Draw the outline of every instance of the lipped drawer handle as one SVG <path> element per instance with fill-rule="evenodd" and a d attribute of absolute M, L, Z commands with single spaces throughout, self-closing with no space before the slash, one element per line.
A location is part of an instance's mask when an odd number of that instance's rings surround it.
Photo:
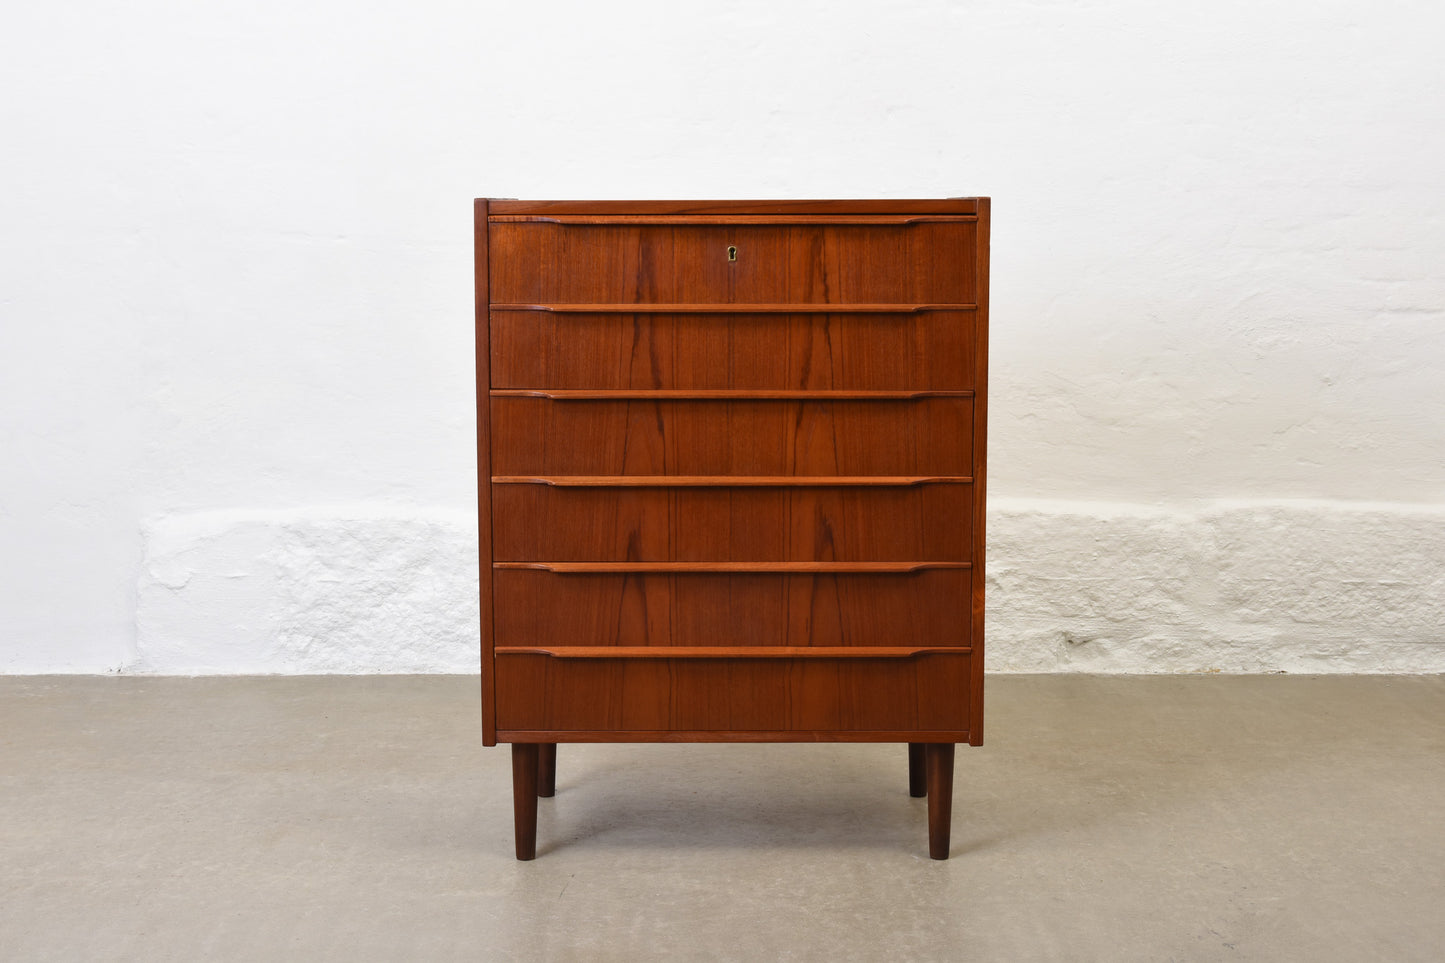
<path fill-rule="evenodd" d="M 542 655 L 563 659 L 625 659 L 648 658 L 675 659 L 806 658 L 849 659 L 906 659 L 922 655 L 943 654 L 967 655 L 972 651 L 970 646 L 909 646 L 726 646 L 552 646 L 531 645 L 527 646 L 496 646 L 496 655 Z"/>
<path fill-rule="evenodd" d="M 660 226 L 693 225 L 710 225 L 730 227 L 757 225 L 790 226 L 907 226 L 926 223 L 975 223 L 979 217 L 975 214 L 865 215 L 740 215 L 567 215 L 545 214 L 518 215 L 494 214 L 488 218 L 491 223 L 545 223 L 562 225 L 619 226 L 655 225 Z"/>
<path fill-rule="evenodd" d="M 494 398 L 536 398 L 560 401 L 582 401 L 593 400 L 608 401 L 631 400 L 668 401 L 691 400 L 738 401 L 910 401 L 934 398 L 971 398 L 975 396 L 973 389 L 871 390 L 850 390 L 690 389 L 490 389 L 490 396 Z"/>
<path fill-rule="evenodd" d="M 677 314 L 800 314 L 815 313 L 838 314 L 910 314 L 941 311 L 977 311 L 977 303 L 792 303 L 788 302 L 746 303 L 721 302 L 713 303 L 649 303 L 643 302 L 609 303 L 554 302 L 550 303 L 492 303 L 489 308 L 494 312 L 539 312 L 563 314 L 635 314 L 654 313 Z"/>
<path fill-rule="evenodd" d="M 973 477 L 957 475 L 902 476 L 783 476 L 734 475 L 495 475 L 491 480 L 493 485 L 532 485 L 563 488 L 880 488 L 915 487 L 929 485 L 961 485 L 973 483 Z"/>
<path fill-rule="evenodd" d="M 616 574 L 639 573 L 718 574 L 910 574 L 933 569 L 970 569 L 971 562 L 961 561 L 845 562 L 798 561 L 778 562 L 751 562 L 725 561 L 703 562 L 678 561 L 650 562 L 637 561 L 601 562 L 522 561 L 494 561 L 492 567 L 496 570 L 536 570 L 559 574 Z"/>

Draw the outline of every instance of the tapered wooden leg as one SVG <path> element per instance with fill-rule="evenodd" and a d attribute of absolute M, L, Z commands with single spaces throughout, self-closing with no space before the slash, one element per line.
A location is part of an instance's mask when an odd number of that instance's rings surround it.
<path fill-rule="evenodd" d="M 928 744 L 926 748 L 926 761 L 928 798 L 929 846 L 930 858 L 944 860 L 949 857 L 950 843 L 954 755 L 956 746 L 951 743 L 941 744 Z"/>
<path fill-rule="evenodd" d="M 924 743 L 908 743 L 909 777 L 909 787 L 910 797 L 921 798 L 927 795 L 927 781 L 925 763 L 926 749 Z"/>
<path fill-rule="evenodd" d="M 536 843 L 538 770 L 539 753 L 537 744 L 514 743 L 512 747 L 512 766 L 514 805 L 514 826 L 516 858 L 520 860 L 530 860 L 535 857 Z"/>
<path fill-rule="evenodd" d="M 537 795 L 541 797 L 553 797 L 555 793 L 556 761 L 556 754 L 557 744 L 538 744 L 539 761 L 537 791 Z"/>

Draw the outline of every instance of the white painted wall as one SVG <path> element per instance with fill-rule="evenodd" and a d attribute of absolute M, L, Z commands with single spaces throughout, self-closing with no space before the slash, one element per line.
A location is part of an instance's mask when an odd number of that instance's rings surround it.
<path fill-rule="evenodd" d="M 262 0 L 205 3 L 83 1 L 12 6 L 0 27 L 0 563 L 0 671 L 470 671 L 475 661 L 470 221 L 472 197 L 994 196 L 991 668 L 1123 671 L 1445 671 L 1445 60 L 1438 52 L 1445 8 L 1422 2 L 870 2 L 357 3 Z"/>

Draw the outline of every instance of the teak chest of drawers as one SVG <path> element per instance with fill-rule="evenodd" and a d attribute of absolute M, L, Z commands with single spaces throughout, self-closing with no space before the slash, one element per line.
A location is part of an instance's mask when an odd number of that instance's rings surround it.
<path fill-rule="evenodd" d="M 537 796 L 553 793 L 556 743 L 612 741 L 889 741 L 909 744 L 910 792 L 928 796 L 930 855 L 948 855 L 954 744 L 982 742 L 984 481 L 989 200 L 724 202 L 476 201 L 478 438 L 484 743 L 511 742 L 518 859 L 534 857 Z"/>

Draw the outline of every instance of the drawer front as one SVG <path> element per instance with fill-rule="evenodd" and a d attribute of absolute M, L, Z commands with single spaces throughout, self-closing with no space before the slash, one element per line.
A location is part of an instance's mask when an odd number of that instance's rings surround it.
<path fill-rule="evenodd" d="M 497 727 L 504 730 L 575 731 L 651 734 L 666 732 L 829 732 L 843 734 L 910 731 L 960 731 L 968 728 L 970 654 L 942 653 L 878 659 L 779 659 L 558 658 L 542 654 L 497 654 Z"/>
<path fill-rule="evenodd" d="M 493 476 L 553 475 L 932 476 L 968 476 L 971 471 L 973 404 L 969 397 L 925 397 L 908 400 L 825 401 L 757 400 L 559 400 L 543 397 L 495 397 L 491 399 L 492 469 Z"/>
<path fill-rule="evenodd" d="M 914 223 L 753 225 L 507 222 L 492 221 L 489 228 L 491 301 L 495 304 L 598 303 L 973 303 L 976 297 L 973 221 L 924 219 Z"/>
<path fill-rule="evenodd" d="M 494 631 L 497 645 L 629 646 L 706 645 L 796 646 L 967 645 L 970 638 L 970 571 L 966 568 L 924 568 L 909 572 L 802 573 L 798 572 L 590 572 L 501 567 L 493 569 Z"/>
<path fill-rule="evenodd" d="M 699 389 L 967 389 L 973 387 L 975 312 L 754 314 L 668 313 L 557 313 L 538 311 L 494 310 L 491 315 L 491 379 L 496 388 Z"/>
<path fill-rule="evenodd" d="M 527 483 L 492 486 L 494 558 L 507 561 L 943 561 L 964 562 L 970 560 L 972 537 L 972 485 L 949 483 L 887 486 L 783 487 L 567 487 Z"/>

